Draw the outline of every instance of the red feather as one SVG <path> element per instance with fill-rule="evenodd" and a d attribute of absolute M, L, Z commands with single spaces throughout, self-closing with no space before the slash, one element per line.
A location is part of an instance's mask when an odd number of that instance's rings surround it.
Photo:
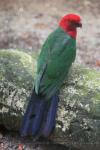
<path fill-rule="evenodd" d="M 71 26 L 69 22 L 71 22 L 80 23 L 81 19 L 80 20 L 80 16 L 73 14 L 67 14 L 69 15 L 65 15 L 61 20 L 59 24 L 59 25 L 66 33 L 67 31 L 67 35 L 68 34 L 75 39 L 76 39 L 77 32 L 76 28 Z"/>

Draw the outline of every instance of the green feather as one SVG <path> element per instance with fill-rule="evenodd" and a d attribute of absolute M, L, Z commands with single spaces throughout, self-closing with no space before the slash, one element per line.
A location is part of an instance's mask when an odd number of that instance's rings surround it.
<path fill-rule="evenodd" d="M 76 40 L 71 37 L 64 31 L 60 28 L 58 28 L 52 33 L 51 33 L 45 42 L 42 48 L 40 55 L 38 59 L 37 74 L 35 81 L 35 90 L 37 94 L 41 93 L 42 94 L 49 98 L 55 94 L 58 91 L 67 75 L 72 64 L 75 59 L 76 53 Z"/>

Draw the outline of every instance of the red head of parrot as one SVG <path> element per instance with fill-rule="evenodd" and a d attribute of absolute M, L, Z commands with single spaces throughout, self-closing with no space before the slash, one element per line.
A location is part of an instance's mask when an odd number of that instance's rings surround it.
<path fill-rule="evenodd" d="M 75 39 L 76 39 L 77 32 L 76 28 L 78 27 L 82 27 L 81 19 L 80 16 L 79 16 L 75 14 L 67 14 L 69 15 L 65 15 L 61 20 L 59 23 L 59 25 L 66 33 L 67 31 L 67 35 L 68 34 Z"/>

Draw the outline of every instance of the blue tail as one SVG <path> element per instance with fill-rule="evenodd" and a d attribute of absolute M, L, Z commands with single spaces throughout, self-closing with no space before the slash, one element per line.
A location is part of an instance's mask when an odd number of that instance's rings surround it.
<path fill-rule="evenodd" d="M 21 136 L 25 136 L 32 135 L 34 137 L 38 135 L 41 136 L 41 135 L 46 137 L 49 136 L 53 129 L 55 125 L 55 119 L 57 110 L 58 102 L 58 98 L 57 96 L 53 96 L 53 97 L 50 101 L 45 99 L 44 97 L 39 97 L 41 96 L 35 95 L 37 94 L 33 91 L 24 116 L 21 129 L 20 134 L 21 132 Z M 49 109 L 48 107 L 49 105 Z"/>
<path fill-rule="evenodd" d="M 56 121 L 56 116 L 58 105 L 59 99 L 57 95 L 56 95 L 52 97 L 51 103 L 49 109 L 49 111 L 47 113 L 46 121 L 43 128 L 42 132 L 42 136 L 47 137 L 51 134 L 53 129 L 54 129 Z"/>

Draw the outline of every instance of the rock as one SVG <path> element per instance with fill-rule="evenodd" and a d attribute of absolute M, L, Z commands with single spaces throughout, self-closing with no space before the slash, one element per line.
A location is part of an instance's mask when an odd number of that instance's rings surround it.
<path fill-rule="evenodd" d="M 95 150 L 95 146 L 99 150 L 100 138 L 100 72 L 95 70 L 76 65 L 73 65 L 69 73 L 69 77 L 64 83 L 60 91 L 59 98 L 60 98 L 58 111 L 56 121 L 56 127 L 53 134 L 52 139 L 55 143 L 58 143 L 66 145 L 73 146 L 82 150 L 86 150 L 88 147 Z M 38 57 L 33 54 L 33 57 L 23 52 L 13 50 L 7 51 L 2 49 L 0 52 L 0 124 L 3 124 L 7 129 L 12 130 L 19 130 L 22 118 L 25 111 L 26 106 L 28 102 L 28 98 L 30 94 L 33 84 L 33 82 L 36 70 L 36 58 Z"/>
<path fill-rule="evenodd" d="M 21 119 L 28 101 L 28 97 L 30 94 L 33 84 L 33 76 L 35 68 L 36 63 L 36 59 L 33 58 L 25 53 L 19 51 L 11 50 L 9 51 L 5 50 L 1 50 L 0 53 L 0 123 L 4 125 L 9 129 L 11 129 L 18 130 Z M 34 61 L 34 66 L 33 64 Z"/>

